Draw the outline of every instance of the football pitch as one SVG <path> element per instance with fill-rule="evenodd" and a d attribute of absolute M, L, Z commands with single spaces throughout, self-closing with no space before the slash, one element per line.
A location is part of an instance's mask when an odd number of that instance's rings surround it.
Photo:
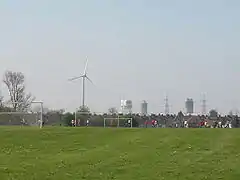
<path fill-rule="evenodd" d="M 106 180 L 110 179 L 123 180 L 174 180 L 178 179 L 185 180 L 204 180 L 202 179 L 214 180 L 218 179 L 235 180 L 239 179 L 240 175 L 240 129 L 166 129 L 157 128 L 139 129 L 132 128 L 127 129 L 121 128 L 84 128 L 46 127 L 42 129 L 27 127 L 0 127 L 0 180 L 79 180 L 83 179 L 92 180 Z"/>

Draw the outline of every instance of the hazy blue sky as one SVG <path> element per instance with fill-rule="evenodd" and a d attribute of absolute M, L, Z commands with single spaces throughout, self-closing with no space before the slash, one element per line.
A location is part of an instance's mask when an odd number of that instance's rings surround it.
<path fill-rule="evenodd" d="M 216 108 L 222 112 L 228 112 L 231 108 L 240 106 L 240 15 L 240 1 L 235 0 L 118 0 L 3 0 L 0 3 L 0 57 L 1 61 L 0 70 L 1 75 L 5 70 L 22 71 L 26 76 L 27 90 L 33 93 L 37 99 L 44 100 L 46 106 L 53 108 L 66 108 L 72 110 L 81 104 L 81 81 L 70 82 L 66 79 L 79 75 L 84 70 L 85 56 L 89 56 L 89 66 L 88 71 L 90 78 L 94 81 L 94 85 L 87 83 L 87 89 L 86 102 L 93 111 L 102 112 L 113 106 L 119 107 L 121 98 L 133 100 L 134 111 L 140 111 L 140 102 L 145 99 L 149 102 L 149 111 L 162 112 L 165 93 L 169 95 L 171 110 L 175 112 L 184 108 L 184 102 L 186 98 L 191 97 L 196 101 L 196 112 L 201 111 L 201 94 L 205 91 L 208 102 L 208 108 Z M 3 94 L 7 95 L 5 87 L 1 85 Z"/>

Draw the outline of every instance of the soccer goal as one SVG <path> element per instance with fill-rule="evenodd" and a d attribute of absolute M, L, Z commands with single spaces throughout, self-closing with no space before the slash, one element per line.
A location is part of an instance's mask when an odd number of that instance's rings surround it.
<path fill-rule="evenodd" d="M 132 118 L 104 118 L 104 127 L 128 127 L 132 128 L 133 127 Z"/>
<path fill-rule="evenodd" d="M 30 126 L 40 126 L 39 122 L 40 116 L 40 114 L 39 113 L 27 112 L 0 112 L 0 125 L 6 125 L 10 126 L 13 125 Z"/>
<path fill-rule="evenodd" d="M 39 126 L 41 129 L 43 125 L 43 102 L 39 101 L 32 101 L 31 104 L 40 104 L 40 111 L 36 112 L 30 111 L 20 111 L 0 112 L 0 125 L 14 125 L 31 126 Z M 20 104 L 18 103 L 16 102 L 16 104 Z"/>

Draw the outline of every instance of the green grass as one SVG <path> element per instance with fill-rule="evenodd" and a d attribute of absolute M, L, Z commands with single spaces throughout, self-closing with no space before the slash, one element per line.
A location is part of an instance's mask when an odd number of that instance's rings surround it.
<path fill-rule="evenodd" d="M 46 180 L 50 179 L 59 180 L 78 180 L 82 179 L 95 180 L 107 179 L 136 180 L 162 180 L 160 179 L 175 180 L 179 179 L 186 180 L 198 180 L 203 179 L 214 180 L 221 179 L 228 180 L 239 179 L 240 175 L 240 129 L 136 129 L 70 128 L 53 128 L 47 127 L 43 129 L 14 127 L 0 127 L 0 180 Z"/>

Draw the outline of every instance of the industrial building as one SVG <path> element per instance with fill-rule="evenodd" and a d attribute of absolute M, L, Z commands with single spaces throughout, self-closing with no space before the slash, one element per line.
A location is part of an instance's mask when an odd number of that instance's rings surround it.
<path fill-rule="evenodd" d="M 121 110 L 123 114 L 133 113 L 132 112 L 132 101 L 130 100 L 121 100 Z"/>
<path fill-rule="evenodd" d="M 186 113 L 189 114 L 193 114 L 194 112 L 194 102 L 192 98 L 188 98 L 185 103 Z"/>
<path fill-rule="evenodd" d="M 141 114 L 143 115 L 147 115 L 147 112 L 148 104 L 144 99 L 141 104 Z"/>

